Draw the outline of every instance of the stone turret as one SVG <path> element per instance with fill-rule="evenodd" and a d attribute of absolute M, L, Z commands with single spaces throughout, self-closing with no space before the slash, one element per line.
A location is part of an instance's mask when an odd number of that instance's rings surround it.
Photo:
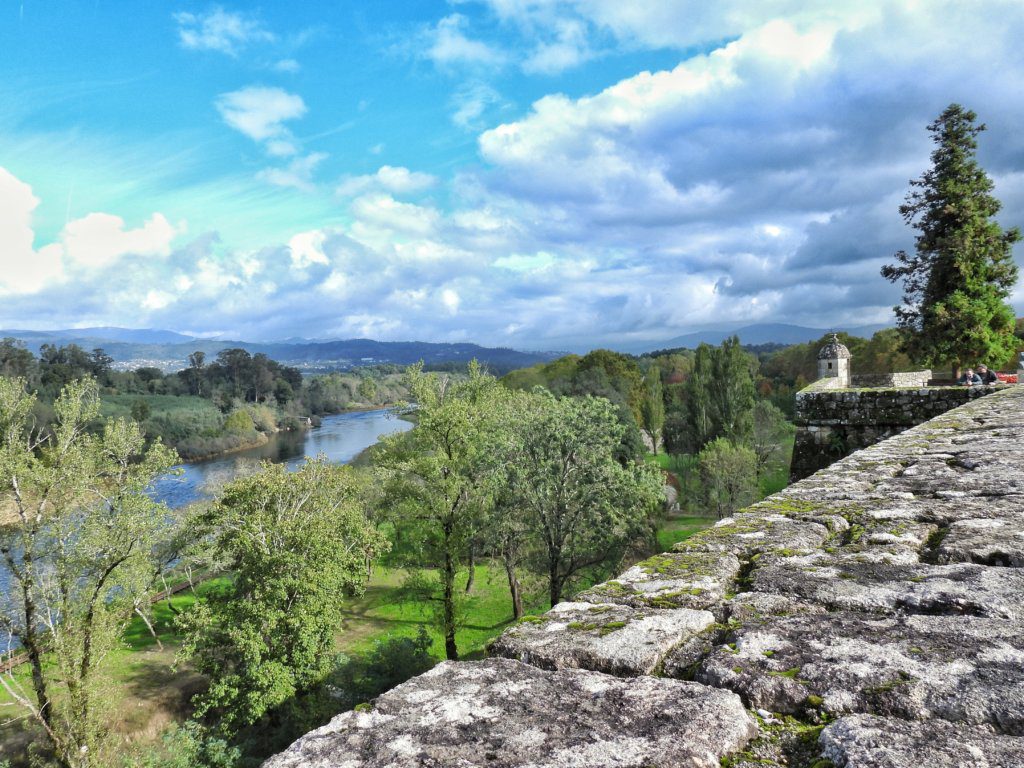
<path fill-rule="evenodd" d="M 839 386 L 848 388 L 851 384 L 850 361 L 852 356 L 848 348 L 839 341 L 837 336 L 834 332 L 831 339 L 819 352 L 817 356 L 818 362 L 818 379 L 834 377 L 839 379 Z"/>

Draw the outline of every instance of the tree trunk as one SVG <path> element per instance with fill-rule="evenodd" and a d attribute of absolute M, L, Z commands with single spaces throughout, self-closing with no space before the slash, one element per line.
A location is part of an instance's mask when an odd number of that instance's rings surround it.
<path fill-rule="evenodd" d="M 152 637 L 153 637 L 160 651 L 164 650 L 162 643 L 152 624 L 149 619 L 141 609 L 136 605 L 134 609 L 135 613 L 142 619 Z"/>
<path fill-rule="evenodd" d="M 517 620 L 521 618 L 523 614 L 523 608 L 520 584 L 516 575 L 514 566 L 506 561 L 505 566 L 511 596 L 513 613 L 513 619 Z"/>
<path fill-rule="evenodd" d="M 471 590 L 473 586 L 475 578 L 475 542 L 471 540 L 468 549 L 468 563 L 469 571 L 465 587 L 465 592 L 468 594 Z"/>
<path fill-rule="evenodd" d="M 454 597 L 455 583 L 455 564 L 450 547 L 446 541 L 442 573 L 443 583 L 443 629 L 445 636 L 445 643 L 446 659 L 451 660 L 458 660 L 458 652 L 455 637 L 456 629 Z M 449 539 L 447 530 L 445 539 Z"/>
<path fill-rule="evenodd" d="M 562 588 L 562 580 L 559 574 L 559 563 L 560 557 L 551 559 L 549 566 L 549 596 L 551 607 L 553 607 L 560 601 Z"/>

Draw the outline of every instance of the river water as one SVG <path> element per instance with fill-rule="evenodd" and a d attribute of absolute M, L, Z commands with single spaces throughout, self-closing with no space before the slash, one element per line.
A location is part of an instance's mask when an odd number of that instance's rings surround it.
<path fill-rule="evenodd" d="M 298 468 L 308 456 L 312 458 L 322 454 L 331 462 L 344 464 L 353 460 L 360 452 L 376 443 L 385 435 L 409 430 L 414 425 L 394 416 L 386 410 L 374 410 L 325 416 L 320 427 L 304 431 L 276 433 L 265 445 L 205 461 L 193 462 L 180 465 L 181 475 L 159 478 L 153 485 L 153 498 L 175 508 L 215 496 L 219 488 L 237 476 L 250 472 L 261 461 L 284 463 L 291 469 Z"/>

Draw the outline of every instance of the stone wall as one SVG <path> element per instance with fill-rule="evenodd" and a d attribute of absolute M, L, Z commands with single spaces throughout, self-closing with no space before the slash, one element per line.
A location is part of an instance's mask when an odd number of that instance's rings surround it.
<path fill-rule="evenodd" d="M 932 370 L 878 374 L 859 374 L 852 376 L 852 387 L 884 387 L 907 388 L 918 388 L 925 387 L 932 378 Z"/>
<path fill-rule="evenodd" d="M 1007 387 L 865 449 L 710 528 L 544 614 L 511 625 L 493 645 L 493 659 L 443 664 L 381 696 L 363 711 L 344 713 L 268 762 L 268 768 L 461 766 L 761 768 L 1007 768 L 1024 766 L 1024 502 L 1024 387 Z"/>
<path fill-rule="evenodd" d="M 797 428 L 790 472 L 791 481 L 802 479 L 844 457 L 979 397 L 996 391 L 998 387 L 965 386 L 904 388 L 836 388 L 825 378 L 797 393 L 795 417 Z M 920 376 L 931 372 L 920 372 Z"/>

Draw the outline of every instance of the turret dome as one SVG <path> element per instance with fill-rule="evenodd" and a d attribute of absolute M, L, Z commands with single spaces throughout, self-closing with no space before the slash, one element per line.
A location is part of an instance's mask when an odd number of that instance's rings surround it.
<path fill-rule="evenodd" d="M 838 340 L 837 334 L 833 333 L 832 338 L 827 344 L 820 349 L 817 356 L 817 360 L 840 359 L 850 359 L 852 356 L 848 348 Z"/>

